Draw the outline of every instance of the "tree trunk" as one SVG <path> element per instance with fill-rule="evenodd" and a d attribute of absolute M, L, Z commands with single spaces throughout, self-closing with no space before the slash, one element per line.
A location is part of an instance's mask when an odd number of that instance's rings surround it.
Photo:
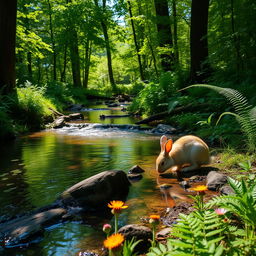
<path fill-rule="evenodd" d="M 57 59 L 56 46 L 54 36 L 53 26 L 52 19 L 52 9 L 51 5 L 50 0 L 46 1 L 48 2 L 49 21 L 49 26 L 50 32 L 51 42 L 53 53 L 53 80 L 57 81 Z"/>
<path fill-rule="evenodd" d="M 107 55 L 107 60 L 109 77 L 110 83 L 114 92 L 116 92 L 117 89 L 116 86 L 113 74 L 112 61 L 111 51 L 110 47 L 110 43 L 108 34 L 107 25 L 105 21 L 102 17 L 101 14 L 104 13 L 106 6 L 106 0 L 103 0 L 102 3 L 102 13 L 100 13 L 100 21 L 104 37 L 105 42 L 105 46 Z M 99 9 L 99 5 L 98 0 L 94 0 L 94 2 L 97 8 Z"/>
<path fill-rule="evenodd" d="M 101 24 L 104 36 L 105 41 L 105 45 L 107 54 L 108 72 L 109 74 L 110 83 L 113 89 L 113 91 L 116 91 L 116 86 L 113 74 L 112 61 L 110 46 L 109 38 L 108 34 L 107 27 L 104 21 L 102 21 Z"/>
<path fill-rule="evenodd" d="M 237 71 L 236 73 L 238 78 L 240 77 L 241 69 L 241 68 L 243 65 L 242 57 L 240 51 L 240 44 L 239 37 L 236 33 L 235 28 L 235 22 L 234 5 L 234 0 L 231 0 L 231 22 L 232 36 L 234 41 L 234 45 L 236 54 L 236 67 Z"/>
<path fill-rule="evenodd" d="M 171 30 L 169 13 L 168 6 L 168 1 L 166 0 L 154 0 L 155 7 L 156 13 L 156 19 L 158 35 L 159 47 L 168 48 L 169 48 L 170 51 L 173 47 L 172 36 Z M 160 54 L 162 70 L 167 71 L 173 70 L 174 66 L 174 55 L 171 51 L 170 53 L 164 53 Z"/>
<path fill-rule="evenodd" d="M 179 59 L 178 42 L 178 32 L 177 17 L 176 0 L 172 0 L 172 4 L 173 20 L 173 41 L 174 53 L 175 65 L 179 66 Z"/>
<path fill-rule="evenodd" d="M 0 3 L 0 91 L 1 94 L 7 94 L 11 93 L 15 91 L 15 78 L 16 80 L 15 71 L 15 52 L 16 26 L 17 4 L 17 0 L 1 0 Z"/>
<path fill-rule="evenodd" d="M 66 74 L 67 58 L 67 43 L 65 43 L 64 51 L 63 62 L 63 69 L 61 73 L 61 82 L 65 82 L 66 80 Z"/>
<path fill-rule="evenodd" d="M 86 88 L 88 87 L 89 72 L 90 66 L 90 60 L 91 54 L 92 42 L 88 39 L 87 38 L 85 49 L 85 63 L 84 72 L 83 83 L 83 87 Z"/>
<path fill-rule="evenodd" d="M 79 87 L 83 86 L 81 85 L 80 62 L 80 61 L 78 45 L 78 40 L 77 31 L 73 28 L 71 28 L 70 34 L 71 32 L 70 45 L 70 53 L 72 69 L 73 82 L 74 86 Z"/>
<path fill-rule="evenodd" d="M 38 57 L 37 62 L 37 72 L 38 70 L 37 77 L 37 84 L 40 84 L 41 82 L 41 61 Z"/>
<path fill-rule="evenodd" d="M 27 62 L 28 76 L 28 80 L 33 83 L 33 78 L 32 63 L 32 54 L 33 53 L 29 52 L 27 54 L 27 60 L 28 64 Z"/>
<path fill-rule="evenodd" d="M 142 66 L 141 57 L 139 53 L 140 50 L 139 47 L 136 34 L 135 27 L 133 19 L 133 17 L 131 3 L 132 2 L 128 1 L 128 5 L 129 13 L 131 19 L 132 33 L 133 31 L 134 42 L 137 54 L 139 67 L 140 75 L 141 80 L 144 81 L 145 79 Z"/>
<path fill-rule="evenodd" d="M 80 59 L 78 45 L 78 35 L 76 30 L 73 24 L 71 19 L 70 22 L 69 26 L 67 30 L 69 34 L 69 45 L 71 64 L 73 81 L 73 85 L 77 87 L 81 87 L 82 85 L 81 81 L 80 66 Z M 65 0 L 68 2 L 66 3 L 70 3 L 73 1 L 71 0 Z"/>
<path fill-rule="evenodd" d="M 201 83 L 206 81 L 209 76 L 210 72 L 210 67 L 208 63 L 208 42 L 207 38 L 208 26 L 208 18 L 209 0 L 192 0 L 191 15 L 191 23 L 190 40 L 191 62 L 190 73 L 190 77 L 191 83 Z"/>

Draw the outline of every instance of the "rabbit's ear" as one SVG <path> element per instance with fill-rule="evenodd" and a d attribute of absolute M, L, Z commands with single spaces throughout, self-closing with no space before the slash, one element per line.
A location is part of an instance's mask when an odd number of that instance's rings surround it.
<path fill-rule="evenodd" d="M 169 153 L 171 150 L 173 145 L 173 141 L 170 139 L 166 142 L 165 147 L 165 153 Z"/>
<path fill-rule="evenodd" d="M 165 145 L 167 141 L 167 138 L 164 134 L 160 139 L 161 152 L 165 150 Z"/>

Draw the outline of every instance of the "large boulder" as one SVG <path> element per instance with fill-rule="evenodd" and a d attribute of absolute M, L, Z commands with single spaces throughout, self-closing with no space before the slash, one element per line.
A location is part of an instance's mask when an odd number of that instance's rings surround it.
<path fill-rule="evenodd" d="M 120 170 L 113 170 L 111 171 L 105 171 L 84 180 L 67 189 L 61 194 L 60 198 L 64 205 L 76 205 L 88 210 L 92 209 L 96 209 L 103 208 L 112 200 L 125 200 L 128 194 L 129 190 L 130 183 L 125 172 Z"/>

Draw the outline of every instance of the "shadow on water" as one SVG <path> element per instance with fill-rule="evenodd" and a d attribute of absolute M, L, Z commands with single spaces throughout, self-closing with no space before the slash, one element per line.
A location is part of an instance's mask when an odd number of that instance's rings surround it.
<path fill-rule="evenodd" d="M 143 179 L 134 183 L 131 187 L 127 201 L 129 208 L 121 213 L 119 226 L 129 223 L 141 223 L 141 218 L 160 211 L 181 201 L 188 200 L 188 193 L 182 189 L 175 178 L 161 177 L 155 172 L 155 159 L 159 152 L 159 137 L 143 133 L 113 130 L 109 131 L 95 131 L 90 133 L 85 130 L 78 134 L 66 132 L 62 130 L 48 130 L 31 134 L 6 145 L 1 145 L 0 164 L 0 185 L 1 189 L 0 212 L 0 221 L 12 216 L 21 214 L 52 203 L 64 190 L 78 182 L 102 171 L 117 169 L 127 172 L 132 166 L 137 165 L 144 169 Z M 0 255 L 29 256 L 33 255 L 48 256 L 78 255 L 78 251 L 92 250 L 101 247 L 104 236 L 101 226 L 110 219 L 99 219 L 92 216 L 80 220 L 52 226 L 44 232 L 43 239 L 27 247 L 4 250 L 0 248 Z M 93 111 L 83 112 L 90 122 L 98 123 L 100 114 L 110 115 L 122 113 L 118 110 Z M 134 119 L 129 117 L 114 119 L 107 119 L 100 121 L 104 123 L 127 124 L 134 123 Z"/>

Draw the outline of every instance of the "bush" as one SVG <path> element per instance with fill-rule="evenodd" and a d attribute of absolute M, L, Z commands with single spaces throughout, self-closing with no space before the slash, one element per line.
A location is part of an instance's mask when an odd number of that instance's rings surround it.
<path fill-rule="evenodd" d="M 67 83 L 59 82 L 56 81 L 52 82 L 48 82 L 48 83 L 44 85 L 43 93 L 56 105 L 57 105 L 58 109 L 62 110 L 67 104 L 74 101 L 72 97 L 72 93 L 70 88 Z"/>
<path fill-rule="evenodd" d="M 174 77 L 173 73 L 169 72 L 165 72 L 167 73 L 162 74 L 160 78 L 159 83 L 156 83 L 152 82 L 144 86 L 146 87 L 140 91 L 138 95 L 134 100 L 130 108 L 131 112 L 138 112 L 147 114 L 147 115 L 156 113 L 167 109 L 166 107 L 168 104 L 170 96 L 171 97 L 172 97 L 177 94 L 177 90 L 174 83 Z"/>
<path fill-rule="evenodd" d="M 28 82 L 26 82 L 23 87 L 17 88 L 17 99 L 15 98 L 12 99 L 12 103 L 10 107 L 11 117 L 16 120 L 18 124 L 26 126 L 31 130 L 42 128 L 45 121 L 47 120 L 51 120 L 53 115 L 53 110 L 57 110 L 55 106 L 50 99 L 45 96 L 45 89 L 35 86 Z"/>

